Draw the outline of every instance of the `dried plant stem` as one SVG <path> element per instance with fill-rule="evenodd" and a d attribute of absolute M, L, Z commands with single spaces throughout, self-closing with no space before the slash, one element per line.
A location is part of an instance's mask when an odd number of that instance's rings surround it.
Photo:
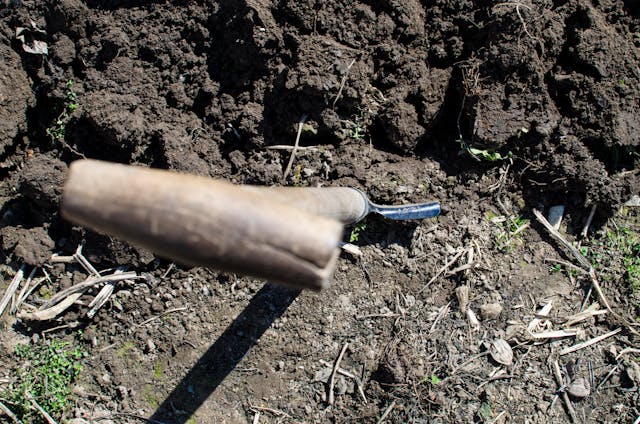
<path fill-rule="evenodd" d="M 332 109 L 335 109 L 336 104 L 341 95 L 347 80 L 351 67 L 355 64 L 356 60 L 355 58 L 354 58 L 347 67 L 347 68 L 341 82 L 338 92 L 334 100 L 332 105 Z"/>
<path fill-rule="evenodd" d="M 15 423 L 20 424 L 21 422 L 13 412 L 5 405 L 1 402 L 0 403 L 0 410 Z"/>
<path fill-rule="evenodd" d="M 574 423 L 578 422 L 575 411 L 566 391 L 562 388 L 565 386 L 564 382 L 559 365 L 557 360 L 554 360 L 553 367 L 554 374 L 559 388 L 559 390 L 563 390 L 561 395 L 566 406 L 571 420 Z"/>
<path fill-rule="evenodd" d="M 339 355 L 334 365 L 330 378 L 329 382 L 328 395 L 328 401 L 329 405 L 333 405 L 335 400 L 334 394 L 335 378 L 338 371 L 339 366 L 346 351 L 348 347 L 348 343 L 345 343 L 341 350 Z"/>
<path fill-rule="evenodd" d="M 289 160 L 282 177 L 283 182 L 286 181 L 287 176 L 288 176 L 292 166 L 295 156 L 296 152 L 299 147 L 299 143 L 303 127 L 304 124 L 307 118 L 307 114 L 303 114 L 298 124 L 298 129 L 295 141 Z"/>
<path fill-rule="evenodd" d="M 456 255 L 441 268 L 438 271 L 426 284 L 420 291 L 421 292 L 432 284 L 439 276 L 453 265 L 466 251 L 465 249 L 459 251 Z"/>
<path fill-rule="evenodd" d="M 598 343 L 601 341 L 619 333 L 621 330 L 621 328 L 617 328 L 617 329 L 607 333 L 577 344 L 568 348 L 564 349 L 557 354 L 563 355 L 574 352 Z"/>
<path fill-rule="evenodd" d="M 89 277 L 84 281 L 62 291 L 53 296 L 44 306 L 45 308 L 50 307 L 58 303 L 70 295 L 79 292 L 83 292 L 89 288 L 105 282 L 114 282 L 137 279 L 142 277 L 138 276 L 136 272 L 130 271 L 132 272 L 118 272 L 108 275 L 96 277 Z"/>
<path fill-rule="evenodd" d="M 11 299 L 17 290 L 18 287 L 23 278 L 24 274 L 24 264 L 16 273 L 14 277 L 8 287 L 3 297 L 0 301 L 0 317 L 8 305 Z"/>
<path fill-rule="evenodd" d="M 609 312 L 613 312 L 606 297 L 604 295 L 596 276 L 594 269 L 586 258 L 554 228 L 538 210 L 534 209 L 533 212 L 537 220 L 548 230 L 550 234 L 566 248 L 576 259 L 579 264 L 588 274 L 591 280 L 593 287 L 596 291 L 600 300 Z"/>
<path fill-rule="evenodd" d="M 396 405 L 396 401 L 394 400 L 385 410 L 383 414 L 379 420 L 378 419 L 377 424 L 380 424 L 384 422 L 384 421 L 391 412 L 395 406 Z"/>
<path fill-rule="evenodd" d="M 57 424 L 55 420 L 38 404 L 32 394 L 27 391 L 25 391 L 26 396 L 29 400 L 32 405 L 44 418 L 47 422 L 49 424 Z"/>

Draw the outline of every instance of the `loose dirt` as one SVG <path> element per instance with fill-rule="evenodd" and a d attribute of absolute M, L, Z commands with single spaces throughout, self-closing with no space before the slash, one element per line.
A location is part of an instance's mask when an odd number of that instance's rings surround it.
<path fill-rule="evenodd" d="M 81 243 L 85 257 L 99 270 L 118 267 L 145 274 L 143 282 L 119 282 L 109 302 L 90 320 L 84 315 L 93 296 L 86 295 L 68 312 L 51 322 L 29 322 L 5 313 L 0 334 L 0 393 L 13 377 L 15 343 L 61 338 L 82 346 L 88 353 L 65 419 L 70 422 L 349 422 L 569 422 L 563 395 L 567 386 L 577 422 L 632 422 L 640 415 L 638 351 L 638 319 L 640 299 L 631 266 L 640 249 L 638 208 L 622 206 L 640 187 L 640 10 L 634 1 L 593 0 L 429 1 L 150 1 L 4 1 L 0 7 L 0 237 L 5 261 L 1 294 L 20 265 L 50 277 L 27 301 L 37 307 L 50 295 L 88 276 L 77 264 L 50 264 L 51 253 L 71 255 Z M 445 211 L 437 220 L 395 223 L 371 216 L 355 241 L 363 255 L 342 254 L 332 287 L 318 294 L 281 289 L 264 282 L 209 270 L 181 268 L 129 244 L 70 225 L 57 212 L 67 164 L 83 157 L 183 171 L 239 183 L 358 187 L 378 203 L 397 204 L 439 199 Z M 543 305 L 552 301 L 551 312 L 533 332 L 566 328 L 565 320 L 598 300 L 586 275 L 555 261 L 574 261 L 533 217 L 532 210 L 565 205 L 561 232 L 591 260 L 613 310 L 568 327 L 580 329 L 577 337 L 533 340 L 526 328 Z M 304 116 L 301 146 L 287 181 L 281 179 L 291 152 L 270 147 L 292 144 Z M 623 331 L 593 346 L 565 355 L 560 350 L 618 328 Z M 515 357 L 507 366 L 490 353 L 495 340 L 506 340 Z M 335 401 L 329 405 L 329 384 L 335 360 L 347 344 L 334 384 Z M 36 41 L 46 42 L 48 55 L 28 53 Z M 586 237 L 580 235 L 593 206 L 596 212 Z M 554 360 L 560 361 L 563 385 L 554 379 Z M 18 27 L 27 28 L 24 42 L 15 37 Z M 586 397 L 574 383 L 590 385 Z M 467 286 L 468 300 L 455 295 Z"/>

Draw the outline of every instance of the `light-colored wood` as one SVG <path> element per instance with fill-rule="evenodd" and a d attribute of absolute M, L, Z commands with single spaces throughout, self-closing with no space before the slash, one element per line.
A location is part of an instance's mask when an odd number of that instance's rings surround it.
<path fill-rule="evenodd" d="M 103 233 L 115 236 L 187 265 L 204 266 L 250 275 L 297 288 L 320 289 L 327 285 L 334 271 L 343 228 L 339 222 L 279 202 L 267 196 L 243 189 L 225 182 L 197 176 L 91 160 L 81 160 L 72 163 L 64 189 L 61 211 L 66 219 Z"/>
<path fill-rule="evenodd" d="M 346 187 L 322 187 L 318 188 L 306 187 L 274 187 L 242 186 L 243 189 L 267 196 L 272 199 L 304 210 L 308 212 L 324 216 L 341 222 L 345 224 L 352 224 L 363 218 L 367 213 L 367 201 L 364 195 L 357 189 Z"/>

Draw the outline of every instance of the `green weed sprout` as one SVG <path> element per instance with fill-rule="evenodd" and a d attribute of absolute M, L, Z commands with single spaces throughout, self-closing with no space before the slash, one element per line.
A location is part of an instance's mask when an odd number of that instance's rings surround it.
<path fill-rule="evenodd" d="M 60 418 L 70 404 L 71 385 L 77 378 L 82 369 L 81 360 L 84 354 L 80 347 L 71 348 L 68 343 L 52 340 L 49 344 L 31 345 L 18 345 L 15 349 L 15 355 L 21 360 L 22 364 L 16 372 L 17 379 L 0 395 L 17 417 L 24 423 L 46 423 L 45 418 L 34 408 L 30 399 L 32 399 L 53 418 Z"/>
<path fill-rule="evenodd" d="M 60 143 L 65 144 L 64 140 L 66 132 L 66 127 L 71 115 L 78 107 L 77 100 L 77 95 L 73 88 L 74 84 L 73 80 L 68 80 L 66 83 L 65 100 L 63 109 L 56 119 L 46 131 L 47 134 L 53 143 Z"/>

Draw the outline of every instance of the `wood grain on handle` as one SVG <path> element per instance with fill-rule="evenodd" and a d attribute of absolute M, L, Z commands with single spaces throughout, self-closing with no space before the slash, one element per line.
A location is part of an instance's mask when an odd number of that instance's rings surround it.
<path fill-rule="evenodd" d="M 318 188 L 296 187 L 276 187 L 242 186 L 243 189 L 262 194 L 280 202 L 302 209 L 308 212 L 324 216 L 341 222 L 344 224 L 349 224 L 357 222 L 365 216 L 367 211 L 367 203 L 363 194 L 357 189 L 346 187 L 324 187 Z"/>
<path fill-rule="evenodd" d="M 273 200 L 266 196 L 247 191 L 228 183 L 207 178 L 165 171 L 90 160 L 72 162 L 64 189 L 61 212 L 66 219 L 100 232 L 119 237 L 166 257 L 187 265 L 212 267 L 231 272 L 243 273 L 293 287 L 319 290 L 327 285 L 332 276 L 339 251 L 338 246 L 342 233 L 342 225 L 338 222 Z"/>

